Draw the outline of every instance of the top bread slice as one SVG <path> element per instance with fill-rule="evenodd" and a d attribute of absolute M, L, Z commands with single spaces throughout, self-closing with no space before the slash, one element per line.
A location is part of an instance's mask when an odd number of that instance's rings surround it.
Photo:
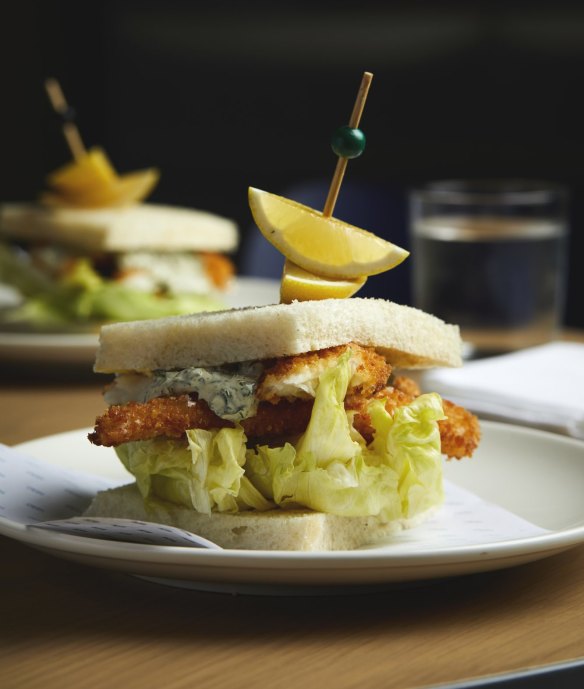
<path fill-rule="evenodd" d="M 101 373 L 182 369 L 192 366 L 214 366 L 231 363 L 274 358 L 318 350 L 351 342 L 376 349 L 396 368 L 425 368 L 437 366 L 460 366 L 462 345 L 458 326 L 447 324 L 435 317 L 420 310 L 380 299 L 349 298 L 279 304 L 107 325 L 102 327 L 94 370 Z"/>
<path fill-rule="evenodd" d="M 45 207 L 35 204 L 5 204 L 0 209 L 0 237 L 36 241 L 41 240 L 87 251 L 123 252 L 139 250 L 167 252 L 188 250 L 226 252 L 234 250 L 238 243 L 238 232 L 236 224 L 228 219 L 205 211 L 147 203 L 118 208 L 86 209 Z"/>

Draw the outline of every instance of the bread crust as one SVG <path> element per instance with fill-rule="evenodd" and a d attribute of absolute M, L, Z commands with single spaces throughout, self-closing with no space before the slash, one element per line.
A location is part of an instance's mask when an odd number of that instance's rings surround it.
<path fill-rule="evenodd" d="M 395 368 L 425 368 L 437 366 L 460 366 L 462 345 L 459 328 L 420 310 L 380 299 L 352 298 L 299 302 L 246 308 L 108 325 L 102 328 L 94 370 L 103 373 L 181 369 L 191 366 L 214 366 L 245 361 L 261 360 L 294 355 L 353 342 L 361 346 L 372 347 Z"/>
<path fill-rule="evenodd" d="M 134 250 L 168 252 L 182 250 L 228 252 L 236 249 L 238 242 L 238 229 L 233 221 L 211 213 L 187 208 L 145 203 L 121 208 L 87 209 L 61 208 L 49 208 L 34 204 L 5 204 L 0 209 L 0 236 L 23 240 L 52 242 L 88 251 L 100 251 L 121 252 Z"/>

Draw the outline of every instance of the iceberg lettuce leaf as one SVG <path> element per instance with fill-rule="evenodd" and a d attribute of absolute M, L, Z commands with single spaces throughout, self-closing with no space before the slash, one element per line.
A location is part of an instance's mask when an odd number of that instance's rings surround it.
<path fill-rule="evenodd" d="M 442 501 L 442 459 L 437 421 L 444 417 L 440 396 L 433 394 L 422 395 L 409 405 L 399 408 L 390 416 L 380 399 L 371 403 L 369 409 L 375 436 L 368 447 L 349 422 L 352 415 L 345 411 L 343 403 L 350 375 L 348 356 L 342 356 L 337 366 L 326 371 L 321 377 L 309 426 L 295 446 L 289 443 L 279 448 L 261 446 L 247 452 L 246 474 L 264 495 L 283 507 L 304 506 L 315 510 L 346 516 L 378 515 L 387 520 L 403 517 L 409 518 Z"/>
<path fill-rule="evenodd" d="M 442 463 L 440 431 L 437 422 L 444 418 L 441 397 L 435 393 L 427 393 L 416 398 L 412 403 L 394 409 L 393 416 L 389 414 L 380 400 L 372 402 L 369 408 L 372 424 L 375 429 L 375 437 L 366 452 L 370 455 L 370 461 L 379 461 L 380 458 L 391 457 L 391 463 L 399 478 L 398 490 L 401 503 L 401 512 L 404 517 L 411 517 L 443 501 Z"/>
<path fill-rule="evenodd" d="M 219 430 L 209 431 L 198 429 L 187 431 L 188 447 L 172 440 L 158 439 L 125 443 L 116 448 L 118 456 L 128 471 L 135 476 L 139 490 L 145 499 L 157 497 L 209 514 L 213 511 L 234 512 L 243 509 L 267 510 L 273 507 L 243 474 L 246 450 L 245 437 L 241 428 L 224 428 Z"/>
<path fill-rule="evenodd" d="M 352 459 L 360 451 L 359 443 L 351 438 L 350 423 L 344 407 L 344 400 L 351 375 L 350 358 L 351 354 L 348 350 L 339 359 L 336 365 L 324 371 L 320 378 L 308 427 L 296 445 L 298 456 L 309 462 L 313 462 L 319 467 L 325 468 L 330 463 L 336 463 Z"/>
<path fill-rule="evenodd" d="M 118 453 L 127 469 L 135 476 L 143 496 L 155 496 L 183 504 L 205 514 L 215 511 L 232 512 L 243 509 L 304 508 L 344 516 L 378 516 L 387 521 L 399 518 L 410 518 L 443 501 L 442 462 L 438 421 L 444 417 L 441 400 L 437 394 L 425 394 L 390 414 L 381 400 L 372 401 L 368 408 L 375 436 L 368 446 L 352 425 L 353 413 L 344 411 L 344 399 L 350 377 L 349 355 L 343 355 L 336 366 L 330 368 L 321 376 L 309 425 L 301 438 L 278 447 L 260 446 L 247 449 L 245 434 L 240 427 L 208 431 L 196 429 L 187 431 L 188 446 L 183 447 L 175 441 L 158 440 L 129 443 L 118 447 Z"/>

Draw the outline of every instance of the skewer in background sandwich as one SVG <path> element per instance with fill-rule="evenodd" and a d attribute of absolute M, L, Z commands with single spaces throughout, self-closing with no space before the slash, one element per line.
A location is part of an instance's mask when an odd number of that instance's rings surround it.
<path fill-rule="evenodd" d="M 458 328 L 413 308 L 377 299 L 352 298 L 300 302 L 103 326 L 95 367 L 96 372 L 117 374 L 104 396 L 110 408 L 97 419 L 91 443 L 112 447 L 135 480 L 127 485 L 97 494 L 87 515 L 136 518 L 179 526 L 229 548 L 284 550 L 330 550 L 352 548 L 381 541 L 397 530 L 416 525 L 438 509 L 443 500 L 442 458 L 471 456 L 480 439 L 477 417 L 432 393 L 420 395 L 414 381 L 399 374 L 399 369 L 461 365 L 461 342 Z"/>

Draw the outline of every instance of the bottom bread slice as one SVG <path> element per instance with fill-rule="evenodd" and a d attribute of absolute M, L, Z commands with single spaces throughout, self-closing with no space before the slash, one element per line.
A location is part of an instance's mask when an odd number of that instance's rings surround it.
<path fill-rule="evenodd" d="M 402 519 L 390 522 L 382 522 L 378 517 L 346 517 L 305 510 L 289 510 L 277 509 L 264 512 L 246 511 L 235 513 L 214 513 L 208 515 L 158 499 L 145 503 L 135 483 L 99 492 L 83 516 L 128 518 L 159 523 L 180 528 L 203 537 L 224 548 L 233 549 L 313 551 L 344 550 L 352 549 L 386 540 L 400 530 L 416 526 L 436 511 L 436 506 L 411 519 Z"/>

